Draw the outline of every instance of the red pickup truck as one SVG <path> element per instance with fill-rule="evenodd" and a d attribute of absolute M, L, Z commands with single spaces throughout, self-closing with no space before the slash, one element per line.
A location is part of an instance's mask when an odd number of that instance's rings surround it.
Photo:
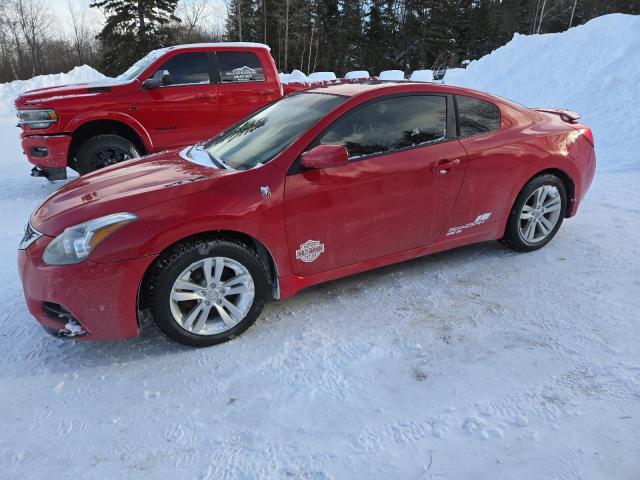
<path fill-rule="evenodd" d="M 266 45 L 251 43 L 212 43 L 175 46 L 152 51 L 116 78 L 93 83 L 75 84 L 35 90 L 23 93 L 15 102 L 22 129 L 22 147 L 29 161 L 33 164 L 32 175 L 45 177 L 54 180 L 66 178 L 66 166 L 82 174 L 134 157 L 196 143 L 211 137 L 256 110 L 284 95 L 275 64 Z"/>

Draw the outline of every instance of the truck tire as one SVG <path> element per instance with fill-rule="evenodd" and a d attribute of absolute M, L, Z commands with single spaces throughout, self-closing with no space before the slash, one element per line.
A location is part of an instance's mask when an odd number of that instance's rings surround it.
<path fill-rule="evenodd" d="M 127 160 L 134 158 L 141 156 L 140 155 L 135 145 L 127 139 L 115 134 L 105 134 L 90 138 L 83 143 L 78 151 L 76 164 L 78 173 L 82 175 Z"/>

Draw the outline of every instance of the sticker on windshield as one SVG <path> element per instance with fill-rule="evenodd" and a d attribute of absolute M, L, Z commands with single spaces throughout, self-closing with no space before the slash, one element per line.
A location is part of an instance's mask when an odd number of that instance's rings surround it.
<path fill-rule="evenodd" d="M 300 245 L 299 250 L 296 250 L 296 259 L 300 260 L 307 263 L 310 263 L 316 260 L 325 250 L 324 244 L 318 241 L 314 240 L 309 240 Z"/>

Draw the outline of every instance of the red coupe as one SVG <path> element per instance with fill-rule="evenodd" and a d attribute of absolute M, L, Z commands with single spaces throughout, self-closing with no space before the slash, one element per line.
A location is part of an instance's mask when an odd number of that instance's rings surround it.
<path fill-rule="evenodd" d="M 592 133 L 573 112 L 554 109 L 532 109 L 480 92 L 446 85 L 405 82 L 370 82 L 314 88 L 276 101 L 207 142 L 187 148 L 131 160 L 76 179 L 49 197 L 32 215 L 19 251 L 20 273 L 29 310 L 48 331 L 63 338 L 114 339 L 138 335 L 142 313 L 148 312 L 163 333 L 177 342 L 193 346 L 209 346 L 238 336 L 257 319 L 266 301 L 290 297 L 305 287 L 400 261 L 477 242 L 498 239 L 518 252 L 542 248 L 555 236 L 564 218 L 574 216 L 593 178 L 596 163 Z"/>

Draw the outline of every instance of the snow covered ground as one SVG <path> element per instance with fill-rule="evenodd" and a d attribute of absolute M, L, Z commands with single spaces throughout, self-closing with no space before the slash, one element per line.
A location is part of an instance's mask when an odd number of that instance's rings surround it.
<path fill-rule="evenodd" d="M 20 154 L 14 116 L 0 114 L 0 143 L 3 153 L 0 291 L 3 296 L 0 377 L 0 465 L 3 478 L 71 478 L 322 479 L 636 479 L 640 477 L 640 205 L 639 110 L 640 58 L 638 17 L 611 16 L 563 34 L 516 38 L 511 44 L 469 67 L 458 82 L 476 85 L 530 104 L 568 107 L 582 112 L 596 130 L 599 169 L 593 186 L 577 217 L 566 221 L 556 239 L 539 252 L 519 255 L 491 242 L 442 253 L 311 288 L 292 299 L 268 305 L 261 319 L 239 339 L 210 349 L 194 350 L 174 345 L 152 330 L 135 340 L 104 343 L 61 342 L 46 335 L 26 311 L 15 265 L 15 249 L 31 210 L 58 186 L 28 176 L 29 166 Z"/>

